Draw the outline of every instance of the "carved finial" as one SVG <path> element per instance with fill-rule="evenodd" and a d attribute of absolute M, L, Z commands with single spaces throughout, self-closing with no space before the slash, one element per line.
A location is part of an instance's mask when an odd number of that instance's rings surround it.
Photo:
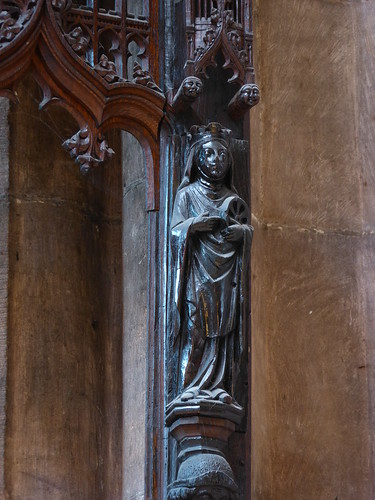
<path fill-rule="evenodd" d="M 89 44 L 89 40 L 83 34 L 83 29 L 79 26 L 73 29 L 69 34 L 65 34 L 65 38 L 74 51 L 79 55 L 84 55 L 88 48 Z"/>
<path fill-rule="evenodd" d="M 139 84 L 147 87 L 158 92 L 162 92 L 162 91 L 155 83 L 151 75 L 148 71 L 142 69 L 142 68 L 138 62 L 134 62 L 133 77 L 133 83 Z"/>
<path fill-rule="evenodd" d="M 172 105 L 173 109 L 175 113 L 180 113 L 184 111 L 201 95 L 203 87 L 202 81 L 198 78 L 193 76 L 189 76 L 183 80 L 173 100 Z"/>
<path fill-rule="evenodd" d="M 259 87 L 255 84 L 251 83 L 243 85 L 240 89 L 235 95 L 230 102 L 228 106 L 228 112 L 233 119 L 237 119 L 242 117 L 246 112 L 248 110 L 259 102 L 260 98 Z"/>
<path fill-rule="evenodd" d="M 114 154 L 114 151 L 108 147 L 107 141 L 100 135 L 93 137 L 88 127 L 85 127 L 63 143 L 63 147 L 69 152 L 71 157 L 80 165 L 80 169 L 82 173 L 86 173 L 91 167 L 103 162 L 108 159 L 111 159 Z"/>
<path fill-rule="evenodd" d="M 109 60 L 105 54 L 100 55 L 99 63 L 93 67 L 98 74 L 104 78 L 108 83 L 114 83 L 118 82 L 125 81 L 122 77 L 117 74 L 116 67 L 115 63 Z"/>

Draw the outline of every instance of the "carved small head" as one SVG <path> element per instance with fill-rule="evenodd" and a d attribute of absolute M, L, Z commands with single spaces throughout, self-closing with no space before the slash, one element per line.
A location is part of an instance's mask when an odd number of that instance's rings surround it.
<path fill-rule="evenodd" d="M 245 50 L 240 50 L 239 53 L 239 57 L 242 63 L 242 64 L 246 64 L 250 61 L 248 52 Z"/>
<path fill-rule="evenodd" d="M 135 62 L 133 68 L 133 81 L 136 83 L 147 86 L 152 79 L 151 78 L 147 71 L 143 70 L 141 66 L 138 62 Z"/>
<path fill-rule="evenodd" d="M 214 41 L 216 37 L 216 31 L 213 29 L 208 29 L 203 39 L 206 45 L 211 45 Z"/>
<path fill-rule="evenodd" d="M 250 106 L 251 107 L 255 106 L 259 101 L 260 99 L 260 95 L 258 86 L 255 84 L 246 84 L 241 88 L 240 93 L 240 98 L 241 102 Z"/>
<path fill-rule="evenodd" d="M 229 41 L 231 42 L 234 47 L 238 48 L 240 45 L 241 39 L 240 35 L 237 31 L 233 30 L 234 31 L 230 31 L 227 36 L 228 36 Z"/>
<path fill-rule="evenodd" d="M 100 57 L 99 62 L 100 66 L 104 68 L 108 68 L 109 66 L 109 61 L 108 57 L 104 54 L 103 53 Z"/>
<path fill-rule="evenodd" d="M 231 7 L 230 9 L 228 9 L 224 10 L 224 17 L 225 21 L 229 27 L 233 25 L 234 23 L 233 12 Z"/>
<path fill-rule="evenodd" d="M 74 51 L 80 55 L 84 55 L 87 50 L 89 45 L 89 40 L 85 38 L 84 34 L 83 36 L 83 31 L 81 27 L 77 27 L 72 30 L 72 32 L 68 35 L 70 38 L 70 43 Z"/>
<path fill-rule="evenodd" d="M 200 96 L 202 92 L 203 85 L 201 80 L 199 78 L 192 76 L 185 78 L 182 85 L 182 89 L 184 97 L 189 100 L 194 100 Z"/>
<path fill-rule="evenodd" d="M 81 27 L 79 26 L 73 29 L 70 34 L 72 37 L 77 39 L 79 37 L 83 35 L 83 32 Z"/>
<path fill-rule="evenodd" d="M 211 21 L 214 25 L 218 23 L 220 19 L 221 13 L 220 15 L 220 11 L 216 8 L 212 8 L 211 13 Z"/>

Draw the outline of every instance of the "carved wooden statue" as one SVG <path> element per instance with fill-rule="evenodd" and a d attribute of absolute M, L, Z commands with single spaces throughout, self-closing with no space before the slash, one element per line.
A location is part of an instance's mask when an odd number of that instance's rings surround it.
<path fill-rule="evenodd" d="M 192 145 L 189 155 L 185 175 L 176 195 L 172 220 L 172 249 L 175 261 L 175 288 L 176 322 L 175 341 L 178 360 L 177 393 L 182 402 L 196 398 L 217 399 L 226 403 L 232 403 L 233 390 L 232 386 L 243 344 L 242 313 L 244 274 L 247 269 L 253 228 L 248 225 L 248 207 L 232 187 L 232 175 L 233 161 L 227 140 L 229 131 L 222 128 L 220 124 L 212 123 L 205 127 L 193 127 Z"/>
<path fill-rule="evenodd" d="M 173 368 L 170 373 L 174 398 L 167 408 L 167 424 L 178 445 L 176 475 L 169 489 L 169 499 L 179 500 L 200 498 L 215 499 L 237 499 L 238 488 L 233 472 L 223 452 L 230 436 L 241 421 L 243 409 L 234 399 L 234 389 L 247 334 L 244 325 L 244 305 L 247 298 L 246 279 L 253 229 L 248 223 L 249 211 L 245 202 L 240 198 L 232 184 L 233 157 L 230 150 L 229 131 L 216 122 L 206 126 L 191 128 L 191 143 L 184 177 L 176 193 L 171 224 L 171 240 L 174 263 L 171 323 Z"/>

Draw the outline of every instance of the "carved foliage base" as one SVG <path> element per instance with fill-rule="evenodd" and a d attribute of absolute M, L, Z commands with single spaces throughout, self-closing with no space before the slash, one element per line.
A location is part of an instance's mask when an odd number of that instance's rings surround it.
<path fill-rule="evenodd" d="M 169 500 L 193 500 L 197 499 L 206 500 L 237 500 L 237 486 L 234 480 L 232 470 L 225 458 L 213 453 L 197 453 L 188 459 L 180 466 L 179 475 L 179 479 L 172 484 L 167 495 Z"/>
<path fill-rule="evenodd" d="M 211 415 L 205 404 L 191 404 L 182 409 L 180 405 L 169 408 L 167 419 L 171 434 L 177 442 L 178 453 L 177 458 L 177 469 L 176 478 L 169 487 L 168 494 L 168 500 L 208 499 L 217 500 L 231 500 L 238 499 L 237 493 L 238 489 L 233 472 L 225 456 L 224 451 L 230 436 L 235 431 L 235 424 L 239 419 L 238 409 L 226 404 L 218 402 L 210 405 L 221 407 Z"/>

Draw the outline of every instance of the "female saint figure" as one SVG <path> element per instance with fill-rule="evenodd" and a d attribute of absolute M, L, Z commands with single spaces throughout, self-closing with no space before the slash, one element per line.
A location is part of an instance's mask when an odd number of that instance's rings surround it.
<path fill-rule="evenodd" d="M 172 218 L 172 251 L 174 259 L 173 312 L 174 325 L 173 344 L 175 365 L 173 377 L 174 391 L 181 402 L 197 399 L 219 400 L 226 403 L 232 403 L 234 382 L 239 368 L 240 356 L 244 345 L 243 316 L 243 306 L 245 298 L 246 276 L 253 228 L 248 224 L 248 208 L 232 186 L 233 159 L 228 144 L 228 130 L 217 123 L 211 123 L 206 127 L 192 127 L 192 144 L 189 154 L 184 178 L 177 191 Z"/>

